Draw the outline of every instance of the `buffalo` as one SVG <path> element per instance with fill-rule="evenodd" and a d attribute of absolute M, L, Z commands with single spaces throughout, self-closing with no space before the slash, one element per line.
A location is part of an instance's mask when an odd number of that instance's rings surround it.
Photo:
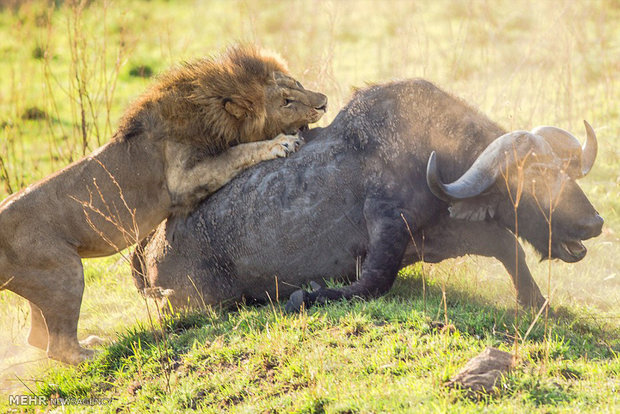
<path fill-rule="evenodd" d="M 587 138 L 583 148 L 574 136 L 561 128 L 545 126 L 529 131 L 508 132 L 471 107 L 426 80 L 416 79 L 371 86 L 358 90 L 329 126 L 302 132 L 307 143 L 292 157 L 261 163 L 240 175 L 187 216 L 170 218 L 139 246 L 132 259 L 134 280 L 139 289 L 152 295 L 162 294 L 173 308 L 194 307 L 245 300 L 265 301 L 276 296 L 291 295 L 286 308 L 292 311 L 327 301 L 353 297 L 372 298 L 388 292 L 400 268 L 419 261 L 434 263 L 469 254 L 498 258 L 511 277 L 521 305 L 540 309 L 546 302 L 530 272 L 519 239 L 529 242 L 542 258 L 576 262 L 587 254 L 582 241 L 601 234 L 603 221 L 575 180 L 588 174 L 597 156 L 597 141 L 593 129 L 585 122 Z M 330 288 L 312 282 L 339 276 L 353 282 L 341 288 Z M 312 283 L 312 292 L 299 288 Z"/>

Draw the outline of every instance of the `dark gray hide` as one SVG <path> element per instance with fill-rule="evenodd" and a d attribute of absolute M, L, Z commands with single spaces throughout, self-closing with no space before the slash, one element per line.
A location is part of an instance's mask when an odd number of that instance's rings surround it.
<path fill-rule="evenodd" d="M 144 256 L 134 255 L 136 285 L 148 292 L 171 289 L 175 292 L 168 297 L 173 307 L 196 306 L 251 299 L 261 301 L 285 297 L 311 281 L 339 277 L 355 280 L 357 257 L 363 262 L 360 280 L 340 289 L 321 288 L 313 292 L 296 291 L 288 305 L 291 309 L 340 298 L 377 296 L 389 291 L 400 267 L 419 261 L 435 262 L 468 254 L 495 257 L 505 266 L 519 292 L 517 297 L 524 306 L 541 306 L 545 300 L 530 274 L 520 245 L 515 258 L 514 215 L 507 189 L 515 190 L 514 179 L 504 179 L 511 171 L 509 164 L 497 180 L 479 196 L 447 202 L 433 195 L 427 186 L 426 167 L 432 150 L 443 182 L 454 182 L 467 171 L 492 141 L 506 133 L 489 119 L 425 80 L 411 80 L 370 87 L 358 92 L 328 127 L 305 132 L 308 143 L 291 157 L 262 163 L 238 176 L 186 218 L 173 218 L 162 224 L 149 242 L 143 242 Z M 569 262 L 583 258 L 580 241 L 601 232 L 602 221 L 574 180 L 560 170 L 562 160 L 555 156 L 549 145 L 543 144 L 526 168 L 525 180 L 537 176 L 539 184 L 525 185 L 519 209 L 519 235 L 533 244 L 543 257 L 547 256 L 548 234 L 546 220 L 537 204 L 545 205 L 545 194 L 553 192 L 559 203 L 553 214 L 553 255 Z M 412 230 L 416 243 L 412 243 L 404 220 Z M 523 132 L 525 140 L 536 136 Z"/>

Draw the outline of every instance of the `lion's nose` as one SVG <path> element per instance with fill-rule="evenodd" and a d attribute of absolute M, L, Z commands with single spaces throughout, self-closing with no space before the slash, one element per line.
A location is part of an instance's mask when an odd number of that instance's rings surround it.
<path fill-rule="evenodd" d="M 315 109 L 325 111 L 327 110 L 327 96 L 323 95 L 324 94 L 316 93 L 318 102 L 314 107 Z"/>

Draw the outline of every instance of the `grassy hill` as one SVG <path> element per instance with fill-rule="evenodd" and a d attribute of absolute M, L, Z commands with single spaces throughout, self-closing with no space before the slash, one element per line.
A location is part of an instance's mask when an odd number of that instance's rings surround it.
<path fill-rule="evenodd" d="M 145 303 L 133 286 L 127 265 L 120 256 L 85 261 L 86 285 L 78 336 L 99 335 L 108 340 L 97 359 L 78 368 L 63 367 L 25 344 L 29 323 L 27 303 L 12 292 L 0 291 L 0 411 L 46 411 L 48 406 L 9 406 L 9 396 L 30 393 L 48 398 L 111 399 L 110 405 L 67 405 L 67 412 L 149 412 L 153 411 L 262 412 L 612 412 L 620 410 L 620 182 L 618 175 L 620 164 L 620 3 L 615 0 L 576 1 L 468 1 L 422 2 L 322 1 L 142 1 L 56 2 L 0 1 L 0 200 L 82 156 L 109 140 L 124 109 L 151 83 L 152 76 L 181 61 L 218 52 L 236 41 L 252 42 L 279 52 L 288 60 L 291 72 L 309 88 L 329 95 L 329 111 L 320 124 L 326 125 L 349 98 L 353 87 L 400 78 L 425 77 L 476 106 L 507 129 L 528 129 L 541 124 L 557 125 L 583 137 L 582 119 L 588 119 L 598 133 L 600 150 L 594 169 L 580 184 L 606 221 L 602 236 L 586 242 L 589 253 L 579 264 L 539 263 L 529 249 L 531 270 L 546 296 L 550 291 L 555 315 L 547 321 L 521 312 L 515 322 L 514 293 L 502 266 L 488 259 L 468 257 L 404 270 L 389 295 L 376 301 L 331 304 L 300 315 L 284 315 L 278 302 L 268 306 L 219 309 L 164 319 L 161 325 L 153 305 Z M 475 400 L 443 385 L 465 362 L 490 344 L 518 354 L 519 366 L 501 382 L 498 393 Z"/>
<path fill-rule="evenodd" d="M 104 349 L 96 360 L 77 369 L 55 367 L 37 384 L 35 393 L 49 398 L 112 399 L 110 404 L 92 407 L 68 406 L 68 412 L 80 412 L 89 409 L 95 412 L 181 412 L 342 412 L 478 412 L 484 407 L 493 412 L 520 412 L 579 411 L 614 412 L 620 403 L 617 391 L 620 369 L 618 328 L 602 322 L 586 311 L 561 308 L 548 327 L 548 340 L 544 339 L 544 324 L 537 324 L 519 346 L 519 366 L 501 381 L 497 395 L 469 398 L 463 391 L 446 389 L 443 385 L 466 361 L 488 345 L 511 351 L 514 341 L 513 314 L 461 290 L 448 290 L 447 314 L 455 329 L 444 329 L 435 316 L 443 307 L 441 289 L 432 283 L 425 302 L 422 296 L 419 269 L 402 273 L 397 286 L 387 297 L 369 302 L 339 303 L 298 315 L 284 315 L 280 306 L 244 307 L 229 311 L 214 311 L 177 316 L 166 320 L 153 331 L 146 322 L 120 333 L 117 341 Z M 519 331 L 524 334 L 532 319 L 521 317 Z"/>

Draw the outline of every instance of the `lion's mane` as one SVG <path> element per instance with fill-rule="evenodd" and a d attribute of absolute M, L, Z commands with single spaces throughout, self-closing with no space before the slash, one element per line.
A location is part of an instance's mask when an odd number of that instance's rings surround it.
<path fill-rule="evenodd" d="M 235 144 L 272 138 L 264 136 L 266 117 L 266 108 L 265 85 L 273 78 L 273 73 L 277 71 L 288 74 L 286 63 L 276 55 L 263 52 L 251 46 L 238 46 L 229 49 L 221 58 L 206 58 L 183 64 L 159 76 L 155 84 L 127 110 L 120 124 L 116 139 L 130 139 L 134 136 L 145 133 L 153 137 L 159 137 L 189 144 L 201 149 L 201 152 L 213 155 L 218 154 Z M 231 101 L 243 109 L 244 115 L 237 118 L 225 110 L 226 103 Z"/>

